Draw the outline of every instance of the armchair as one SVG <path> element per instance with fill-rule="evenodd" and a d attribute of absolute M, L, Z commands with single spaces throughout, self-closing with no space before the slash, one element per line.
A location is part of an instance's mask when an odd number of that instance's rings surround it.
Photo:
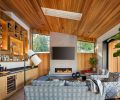
<path fill-rule="evenodd" d="M 102 73 L 103 74 L 100 74 L 96 75 L 98 74 L 94 75 L 90 75 L 90 78 L 93 79 L 100 79 L 100 80 L 104 78 L 108 78 L 109 76 L 109 71 L 105 70 L 107 71 L 103 70 Z"/>

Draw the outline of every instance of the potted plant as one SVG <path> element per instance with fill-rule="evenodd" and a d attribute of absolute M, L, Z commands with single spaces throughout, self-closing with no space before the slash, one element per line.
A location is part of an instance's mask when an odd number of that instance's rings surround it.
<path fill-rule="evenodd" d="M 117 51 L 113 53 L 113 57 L 117 57 L 120 56 L 120 43 L 117 43 L 115 46 L 116 49 L 117 47 Z"/>
<path fill-rule="evenodd" d="M 96 72 L 97 59 L 96 57 L 91 57 L 89 60 L 89 62 L 91 65 L 94 72 Z"/>
<path fill-rule="evenodd" d="M 115 47 L 117 50 L 117 51 L 113 53 L 113 57 L 117 57 L 120 56 L 120 42 L 116 44 Z M 108 42 L 112 40 L 120 40 L 120 39 L 120 27 L 118 31 L 119 31 L 117 34 L 117 35 L 114 36 L 108 40 Z"/>
<path fill-rule="evenodd" d="M 113 53 L 113 56 L 116 57 L 120 56 L 120 42 L 116 44 L 115 47 L 117 50 L 117 51 Z M 119 33 L 115 36 L 114 37 L 115 40 L 120 40 L 120 27 L 119 29 Z"/>

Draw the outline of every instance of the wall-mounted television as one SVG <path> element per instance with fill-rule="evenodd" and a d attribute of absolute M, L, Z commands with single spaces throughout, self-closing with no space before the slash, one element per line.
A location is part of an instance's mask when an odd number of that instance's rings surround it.
<path fill-rule="evenodd" d="M 75 47 L 52 47 L 52 51 L 51 56 L 53 57 L 50 57 L 54 60 L 74 60 L 75 58 Z"/>

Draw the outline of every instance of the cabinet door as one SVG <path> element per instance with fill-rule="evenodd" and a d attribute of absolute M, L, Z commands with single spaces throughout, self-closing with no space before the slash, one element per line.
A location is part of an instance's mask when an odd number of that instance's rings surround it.
<path fill-rule="evenodd" d="M 16 85 L 17 89 L 19 89 L 23 87 L 24 85 L 24 72 L 19 72 L 18 74 L 17 72 L 16 79 Z"/>
<path fill-rule="evenodd" d="M 7 80 L 6 79 L 8 78 L 4 77 L 0 77 L 0 100 L 6 99 L 5 98 L 7 95 Z"/>
<path fill-rule="evenodd" d="M 26 71 L 26 80 L 27 82 L 31 82 L 31 80 L 38 78 L 38 68 L 36 68 Z"/>
<path fill-rule="evenodd" d="M 26 71 L 26 82 L 31 82 L 33 73 L 32 70 L 33 69 Z"/>
<path fill-rule="evenodd" d="M 34 74 L 33 79 L 35 79 L 39 77 L 39 75 L 38 68 L 34 68 L 36 69 L 33 69 L 33 74 L 34 72 L 33 76 Z"/>

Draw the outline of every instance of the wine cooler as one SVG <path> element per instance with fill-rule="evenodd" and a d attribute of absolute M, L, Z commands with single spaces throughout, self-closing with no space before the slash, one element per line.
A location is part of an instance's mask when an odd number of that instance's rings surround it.
<path fill-rule="evenodd" d="M 16 90 L 16 76 L 14 75 L 12 76 L 8 76 L 7 79 L 7 94 L 11 93 L 12 91 Z"/>

